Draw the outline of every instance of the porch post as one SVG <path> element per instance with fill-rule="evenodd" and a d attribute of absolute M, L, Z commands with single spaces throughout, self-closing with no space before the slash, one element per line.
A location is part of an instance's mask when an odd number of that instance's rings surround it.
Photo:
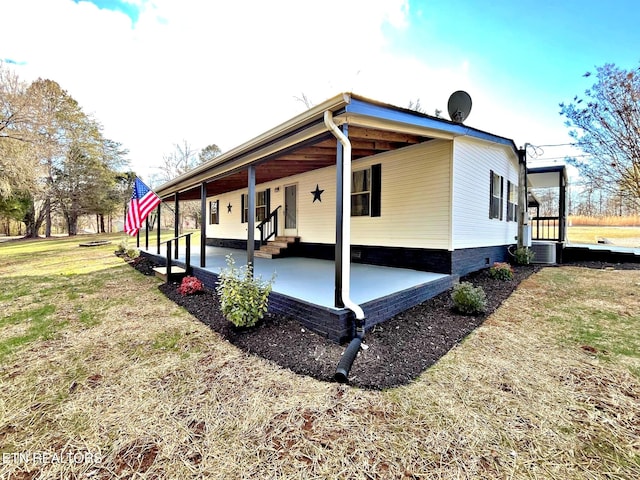
<path fill-rule="evenodd" d="M 342 297 L 342 292 L 343 250 L 344 246 L 343 241 L 343 223 L 345 220 L 343 216 L 343 175 L 351 174 L 348 172 L 343 172 L 344 166 L 343 147 L 340 141 L 337 141 L 336 154 L 336 226 L 335 230 L 336 234 L 335 251 L 335 279 L 334 306 L 337 308 L 344 308 L 344 303 Z M 342 129 L 343 133 L 348 137 L 348 124 L 343 124 Z M 347 222 L 351 219 L 346 219 Z"/>
<path fill-rule="evenodd" d="M 558 242 L 564 242 L 565 238 L 566 207 L 566 186 L 564 180 L 564 172 L 562 169 L 559 173 L 559 201 L 558 224 Z"/>
<path fill-rule="evenodd" d="M 206 266 L 206 226 L 208 223 L 206 216 L 207 199 L 206 190 L 206 182 L 201 182 L 201 230 L 200 253 L 200 267 L 203 268 Z"/>
<path fill-rule="evenodd" d="M 174 210 L 175 208 L 174 215 L 174 236 L 176 239 L 179 235 L 179 193 L 177 192 L 175 193 Z M 174 258 L 177 259 L 179 258 L 179 240 L 175 240 L 175 249 Z"/>
<path fill-rule="evenodd" d="M 517 219 L 518 217 L 517 246 L 519 249 L 524 247 L 526 245 L 525 232 L 525 226 L 528 222 L 527 218 L 528 206 L 528 199 L 526 173 L 527 166 L 526 165 L 526 149 L 518 149 L 519 169 L 519 177 L 518 181 L 519 185 L 518 194 L 518 205 L 519 209 Z"/>
<path fill-rule="evenodd" d="M 160 222 L 161 218 L 160 215 L 162 202 L 157 207 L 157 217 L 156 215 L 157 227 L 156 225 L 157 230 L 156 234 L 157 240 L 157 254 L 160 255 L 161 235 Z"/>
<path fill-rule="evenodd" d="M 251 165 L 248 169 L 248 191 L 247 214 L 247 227 L 248 231 L 247 246 L 247 264 L 253 267 L 254 263 L 255 229 L 255 166 Z"/>
<path fill-rule="evenodd" d="M 145 219 L 145 249 L 148 250 L 149 246 L 149 217 L 148 215 Z"/>

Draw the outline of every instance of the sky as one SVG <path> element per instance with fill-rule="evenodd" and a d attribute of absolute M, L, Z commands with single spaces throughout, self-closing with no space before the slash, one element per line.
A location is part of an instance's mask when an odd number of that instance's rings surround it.
<path fill-rule="evenodd" d="M 515 140 L 516 146 L 537 145 L 532 162 L 550 162 L 581 153 L 564 144 L 572 142 L 558 105 L 581 95 L 594 83 L 594 77 L 584 78 L 584 73 L 610 62 L 628 70 L 640 64 L 640 3 L 636 0 L 414 0 L 89 0 L 0 0 L 0 59 L 28 83 L 40 77 L 54 80 L 103 125 L 105 137 L 120 142 L 129 152 L 130 167 L 144 179 L 151 179 L 164 157 L 186 141 L 195 151 L 214 143 L 226 152 L 304 111 L 303 94 L 315 104 L 346 91 L 405 108 L 417 99 L 428 114 L 442 109 L 445 119 L 449 95 L 456 90 L 466 90 L 474 101 L 466 125 Z"/>

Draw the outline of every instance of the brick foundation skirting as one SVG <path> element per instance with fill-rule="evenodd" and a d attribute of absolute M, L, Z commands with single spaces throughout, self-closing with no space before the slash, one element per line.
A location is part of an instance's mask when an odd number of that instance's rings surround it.
<path fill-rule="evenodd" d="M 288 316 L 296 319 L 303 326 L 333 341 L 340 343 L 350 340 L 353 334 L 353 324 L 354 316 L 352 312 L 346 308 L 338 309 L 317 305 L 276 292 L 270 292 L 268 308 L 269 312 Z M 458 276 L 447 276 L 432 282 L 411 288 L 377 299 L 361 304 L 366 316 L 366 331 L 402 312 L 452 287 L 458 280 Z M 192 267 L 192 274 L 202 281 L 209 290 L 215 290 L 218 275 L 210 271 L 197 267 Z M 159 262 L 164 262 L 166 258 L 142 251 L 141 255 L 147 256 Z M 184 266 L 182 262 L 176 260 L 175 265 Z"/>

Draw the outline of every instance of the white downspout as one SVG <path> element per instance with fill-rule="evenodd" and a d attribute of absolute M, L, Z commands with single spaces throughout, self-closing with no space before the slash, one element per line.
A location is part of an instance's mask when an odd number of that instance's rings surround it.
<path fill-rule="evenodd" d="M 329 111 L 324 111 L 324 122 L 327 127 L 343 146 L 343 170 L 342 179 L 343 183 L 342 188 L 343 194 L 342 209 L 343 231 L 343 243 L 341 263 L 342 263 L 342 299 L 345 307 L 353 311 L 357 320 L 365 320 L 365 315 L 363 309 L 350 299 L 350 272 L 351 218 L 351 144 L 349 140 L 333 121 L 333 114 Z"/>

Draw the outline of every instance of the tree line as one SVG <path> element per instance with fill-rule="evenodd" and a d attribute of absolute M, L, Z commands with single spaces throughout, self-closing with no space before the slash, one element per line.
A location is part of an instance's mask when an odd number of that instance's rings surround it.
<path fill-rule="evenodd" d="M 80 218 L 96 216 L 96 232 L 106 232 L 105 218 L 124 216 L 136 175 L 129 167 L 128 152 L 120 143 L 104 136 L 102 125 L 92 116 L 86 113 L 75 99 L 54 80 L 40 78 L 30 83 L 23 82 L 7 65 L 0 61 L 0 218 L 8 235 L 11 220 L 25 227 L 24 236 L 37 237 L 42 233 L 49 238 L 56 219 L 62 218 L 68 235 L 77 235 Z M 164 156 L 150 182 L 152 187 L 168 181 L 219 155 L 221 151 L 217 145 L 211 144 L 200 150 L 193 149 L 186 140 L 181 144 L 174 144 L 174 151 Z M 189 203 L 181 208 L 183 216 L 193 216 L 198 223 L 200 209 Z"/>
<path fill-rule="evenodd" d="M 45 236 L 51 236 L 52 217 L 60 214 L 63 218 L 69 235 L 78 234 L 78 221 L 82 215 L 97 215 L 99 230 L 105 231 L 104 218 L 125 207 L 130 195 L 135 173 L 124 170 L 128 165 L 127 152 L 120 143 L 104 136 L 102 126 L 95 118 L 84 112 L 78 102 L 55 81 L 40 78 L 28 84 L 20 80 L 16 74 L 0 61 L 0 216 L 24 223 L 26 236 L 37 237 L 43 227 Z"/>

